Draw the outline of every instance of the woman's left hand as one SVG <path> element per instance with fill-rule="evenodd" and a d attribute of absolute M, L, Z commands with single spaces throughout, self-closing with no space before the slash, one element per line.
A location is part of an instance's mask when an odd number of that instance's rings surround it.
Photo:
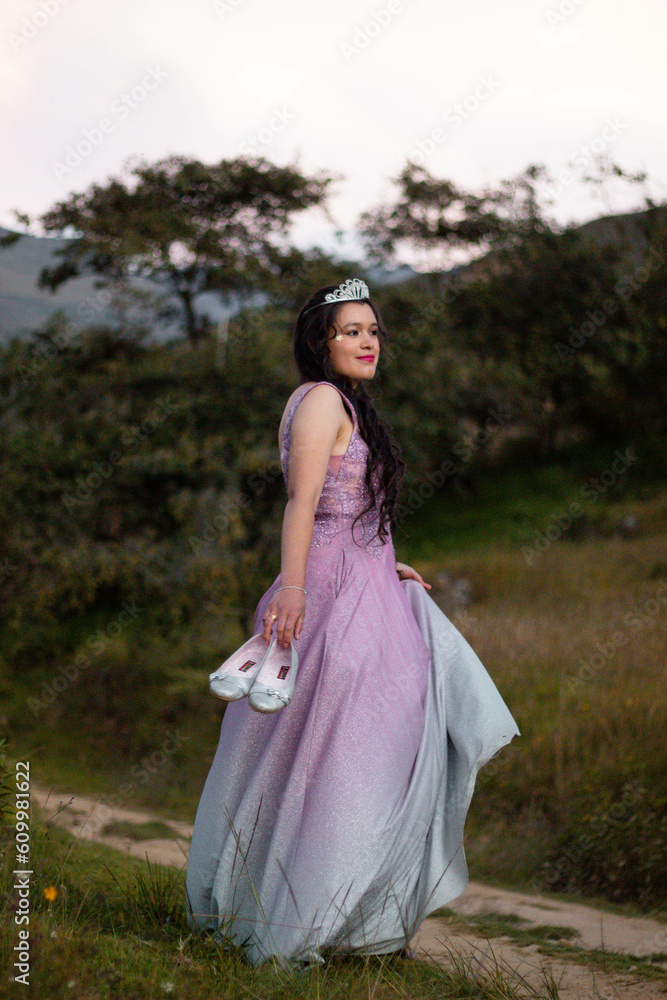
<path fill-rule="evenodd" d="M 413 579 L 422 584 L 427 589 L 431 589 L 431 584 L 425 582 L 419 573 L 411 567 L 405 564 L 396 562 L 396 569 L 400 580 Z"/>

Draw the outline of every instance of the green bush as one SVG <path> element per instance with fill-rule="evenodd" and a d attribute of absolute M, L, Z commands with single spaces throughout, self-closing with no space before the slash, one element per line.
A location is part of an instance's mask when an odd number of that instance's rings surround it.
<path fill-rule="evenodd" d="M 575 802 L 559 838 L 544 866 L 542 873 L 544 886 L 551 890 L 574 892 L 600 896 L 619 903 L 633 901 L 645 905 L 654 905 L 667 899 L 667 869 L 664 862 L 667 855 L 667 801 L 638 782 L 627 782 L 616 794 L 605 788 L 591 788 Z"/>

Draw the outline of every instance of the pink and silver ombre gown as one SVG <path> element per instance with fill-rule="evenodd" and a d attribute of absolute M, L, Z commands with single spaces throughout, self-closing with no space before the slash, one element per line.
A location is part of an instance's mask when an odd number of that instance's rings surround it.
<path fill-rule="evenodd" d="M 246 947 L 247 959 L 255 964 L 273 955 L 288 961 L 318 961 L 324 952 L 384 953 L 404 947 L 424 917 L 460 894 L 469 880 L 462 841 L 464 823 L 479 768 L 520 731 L 477 654 L 418 582 L 398 580 L 393 543 L 378 541 L 376 510 L 352 530 L 353 519 L 368 501 L 364 478 L 367 453 L 351 403 L 343 396 L 355 426 L 343 459 L 331 458 L 317 510 L 306 575 L 306 616 L 296 647 L 300 661 L 294 696 L 288 707 L 268 716 L 251 710 L 247 698 L 227 705 L 218 746 L 199 804 L 187 866 L 187 891 L 193 924 Z M 297 406 L 312 386 L 305 386 L 293 402 L 286 423 L 280 464 L 287 483 L 291 423 Z M 253 631 L 263 631 L 263 614 L 281 581 L 279 576 L 258 603 Z"/>

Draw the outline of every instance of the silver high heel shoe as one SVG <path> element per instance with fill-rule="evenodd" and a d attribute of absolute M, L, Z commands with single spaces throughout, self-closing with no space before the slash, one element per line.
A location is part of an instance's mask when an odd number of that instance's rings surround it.
<path fill-rule="evenodd" d="M 284 649 L 278 644 L 277 639 L 273 637 L 267 653 L 250 689 L 249 702 L 251 708 L 262 713 L 272 713 L 286 706 L 292 700 L 298 667 L 298 655 L 292 643 L 289 650 Z"/>

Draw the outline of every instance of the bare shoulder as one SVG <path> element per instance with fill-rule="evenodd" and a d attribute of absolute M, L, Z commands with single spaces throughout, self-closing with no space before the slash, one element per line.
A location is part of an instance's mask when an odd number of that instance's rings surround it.
<path fill-rule="evenodd" d="M 305 410 L 320 409 L 324 407 L 329 411 L 334 403 L 340 409 L 343 405 L 341 395 L 335 387 L 328 383 L 317 383 L 312 381 L 303 383 L 296 388 L 288 399 L 284 409 L 281 424 L 283 424 L 296 398 L 303 394 L 305 389 L 311 389 L 304 396 L 303 405 Z"/>
<path fill-rule="evenodd" d="M 340 417 L 344 415 L 345 411 L 341 395 L 333 385 L 326 383 L 318 383 L 311 381 L 300 384 L 290 396 L 286 403 L 280 423 L 279 432 L 279 442 L 283 441 L 283 435 L 288 415 L 296 398 L 303 394 L 306 388 L 311 389 L 305 395 L 297 410 L 301 418 L 310 420 L 319 415 L 329 420 L 332 416 Z"/>

